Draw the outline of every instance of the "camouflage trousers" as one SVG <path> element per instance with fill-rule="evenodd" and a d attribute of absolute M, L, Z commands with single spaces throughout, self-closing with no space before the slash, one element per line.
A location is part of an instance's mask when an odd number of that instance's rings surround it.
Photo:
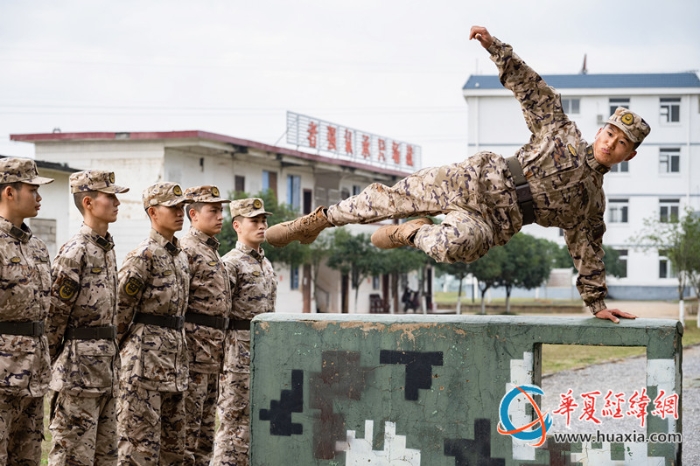
<path fill-rule="evenodd" d="M 225 343 L 224 370 L 220 377 L 220 390 L 218 402 L 218 410 L 220 425 L 215 438 L 214 453 L 211 466 L 249 466 L 248 454 L 250 437 L 249 432 L 250 414 L 249 410 L 250 348 L 250 331 L 228 331 Z"/>
<path fill-rule="evenodd" d="M 190 371 L 190 377 L 187 391 L 185 395 L 186 427 L 186 442 L 185 465 L 206 466 L 210 464 L 213 450 L 219 373 L 199 373 Z"/>
<path fill-rule="evenodd" d="M 144 466 L 149 465 L 167 465 L 172 466 L 184 464 L 185 444 L 185 419 L 184 396 L 183 392 L 163 392 L 145 389 L 122 383 L 117 404 L 118 442 L 118 462 L 119 466 L 132 465 Z"/>
<path fill-rule="evenodd" d="M 10 466 L 30 466 L 39 465 L 41 460 L 41 443 L 43 438 L 44 398 L 40 397 L 17 396 L 0 394 L 0 464 Z"/>
<path fill-rule="evenodd" d="M 439 262 L 473 262 L 485 254 L 492 246 L 505 244 L 522 226 L 522 215 L 518 206 L 514 183 L 511 179 L 504 157 L 490 152 L 480 152 L 460 163 L 423 169 L 401 180 L 392 187 L 377 183 L 369 185 L 359 194 L 329 207 L 326 215 L 332 224 L 338 226 L 354 223 L 373 223 L 383 220 L 446 214 L 442 223 L 438 225 L 425 225 L 418 230 L 414 238 L 414 245 Z"/>
<path fill-rule="evenodd" d="M 116 401 L 111 392 L 97 397 L 86 397 L 70 395 L 63 391 L 53 393 L 50 429 L 52 436 L 52 446 L 49 456 L 49 466 L 70 465 L 117 465 L 117 431 L 115 405 Z"/>

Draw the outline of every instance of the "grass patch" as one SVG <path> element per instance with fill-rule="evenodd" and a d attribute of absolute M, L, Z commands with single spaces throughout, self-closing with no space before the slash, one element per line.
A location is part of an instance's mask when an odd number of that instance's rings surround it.
<path fill-rule="evenodd" d="M 645 347 L 623 347 L 572 345 L 543 345 L 542 354 L 543 367 L 541 372 L 546 375 L 561 371 L 582 368 L 594 364 L 598 364 L 628 357 L 645 355 L 646 351 Z M 697 320 L 687 320 L 682 341 L 684 347 L 700 344 L 700 330 L 697 326 Z"/>
<path fill-rule="evenodd" d="M 583 301 L 580 299 L 569 300 L 563 299 L 551 299 L 515 298 L 511 297 L 510 302 L 513 305 L 544 306 L 548 307 L 557 306 L 583 306 Z M 437 304 L 452 305 L 456 305 L 457 301 L 457 292 L 434 292 L 433 301 Z M 480 295 L 472 303 L 471 294 L 467 293 L 462 293 L 462 305 L 467 304 L 480 304 Z M 496 305 L 505 305 L 505 298 L 494 298 L 487 304 Z"/>

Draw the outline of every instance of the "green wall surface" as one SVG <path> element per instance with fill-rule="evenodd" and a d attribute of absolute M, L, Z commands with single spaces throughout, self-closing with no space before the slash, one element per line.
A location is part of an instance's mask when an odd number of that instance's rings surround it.
<path fill-rule="evenodd" d="M 619 441 L 557 443 L 550 437 L 543 441 L 540 428 L 547 420 L 536 413 L 541 397 L 526 387 L 541 387 L 541 344 L 564 344 L 647 347 L 647 395 L 653 401 L 660 391 L 677 394 L 680 414 L 682 327 L 677 321 L 656 319 L 623 320 L 619 325 L 593 318 L 485 316 L 434 316 L 262 314 L 253 321 L 251 372 L 251 464 L 258 466 L 289 465 L 454 465 L 647 464 L 677 464 L 681 450 L 678 444 Z M 507 420 L 516 431 L 533 419 L 540 421 L 516 436 L 534 432 L 535 439 L 521 440 L 497 430 L 509 430 L 501 421 L 500 406 L 505 394 L 524 386 L 532 398 L 519 394 L 506 404 Z M 645 433 L 681 433 L 681 418 L 649 416 Z"/>

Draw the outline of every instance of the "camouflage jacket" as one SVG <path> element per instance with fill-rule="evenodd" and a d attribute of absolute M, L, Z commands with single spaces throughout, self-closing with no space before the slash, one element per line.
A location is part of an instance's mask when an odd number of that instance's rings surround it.
<path fill-rule="evenodd" d="M 118 296 L 117 337 L 119 342 L 122 362 L 120 376 L 122 382 L 146 389 L 167 392 L 181 392 L 187 389 L 189 374 L 184 330 L 132 322 L 137 312 L 162 316 L 184 316 L 187 306 L 189 283 L 189 272 L 186 255 L 179 249 L 177 239 L 170 243 L 159 233 L 152 229 L 148 238 L 126 256 L 118 275 Z"/>
<path fill-rule="evenodd" d="M 0 322 L 45 322 L 50 306 L 50 291 L 51 283 L 49 255 L 45 245 L 41 240 L 33 236 L 31 231 L 24 223 L 21 229 L 16 227 L 10 222 L 0 216 L 0 297 Z M 50 361 L 47 336 L 31 336 L 0 334 L 0 394 L 18 396 L 41 397 L 47 392 L 50 379 Z"/>
<path fill-rule="evenodd" d="M 230 285 L 227 272 L 218 253 L 219 242 L 215 239 L 192 227 L 187 234 L 181 239 L 180 244 L 189 261 L 190 279 L 188 306 L 188 312 L 192 312 L 228 318 L 231 305 Z M 189 357 L 189 372 L 210 373 L 220 373 L 223 361 L 223 346 L 225 331 L 219 329 L 185 322 L 185 332 Z"/>
<path fill-rule="evenodd" d="M 267 312 L 274 312 L 277 289 L 276 275 L 269 260 L 265 256 L 240 242 L 237 242 L 235 248 L 222 257 L 230 280 L 232 301 L 230 318 L 236 320 L 249 320 L 259 314 Z"/>
<path fill-rule="evenodd" d="M 603 190 L 603 175 L 610 170 L 595 160 L 592 147 L 583 139 L 579 130 L 563 111 L 560 95 L 552 88 L 514 52 L 511 46 L 494 38 L 494 42 L 490 48 L 491 58 L 497 65 L 501 82 L 508 89 L 512 91 L 520 104 L 528 127 L 532 134 L 529 142 L 516 152 L 532 191 L 536 224 L 547 227 L 552 226 L 562 228 L 569 251 L 578 270 L 577 287 L 584 301 L 594 313 L 607 307 L 603 299 L 607 293 L 603 255 L 602 240 L 605 229 L 604 217 L 605 197 Z"/>
<path fill-rule="evenodd" d="M 83 224 L 78 233 L 62 246 L 52 265 L 51 307 L 47 324 L 47 334 L 49 342 L 49 349 L 53 364 L 50 389 L 57 391 L 65 390 L 73 395 L 94 396 L 109 392 L 116 394 L 119 360 L 116 342 L 110 339 L 63 339 L 67 329 L 116 325 L 117 295 L 117 268 L 113 242 L 109 232 L 105 238 L 99 235 L 88 226 Z"/>

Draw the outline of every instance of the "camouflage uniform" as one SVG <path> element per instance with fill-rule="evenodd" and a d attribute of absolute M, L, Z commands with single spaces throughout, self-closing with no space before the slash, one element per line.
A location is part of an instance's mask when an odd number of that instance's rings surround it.
<path fill-rule="evenodd" d="M 153 228 L 148 238 L 126 256 L 118 275 L 118 320 L 117 333 L 121 354 L 120 390 L 117 408 L 119 464 L 156 465 L 182 465 L 184 460 L 185 426 L 184 397 L 188 379 L 188 361 L 183 327 L 189 288 L 189 272 L 186 255 L 179 249 L 177 238 L 170 242 Z M 159 183 L 144 190 L 144 208 L 161 205 L 168 206 L 187 202 L 179 186 L 173 183 Z"/>
<path fill-rule="evenodd" d="M 231 304 L 230 286 L 227 273 L 218 253 L 219 241 L 191 226 L 189 231 L 180 241 L 182 249 L 188 257 L 190 274 L 189 296 L 185 327 L 185 333 L 189 358 L 189 383 L 185 398 L 187 439 L 185 464 L 203 466 L 209 465 L 213 449 L 218 388 L 218 379 L 222 369 L 224 340 Z M 188 188 L 184 194 L 195 203 L 227 203 L 231 201 L 219 197 L 219 190 L 214 186 L 202 186 L 194 188 Z"/>
<path fill-rule="evenodd" d="M 78 233 L 62 246 L 53 263 L 51 306 L 48 322 L 49 349 L 53 365 L 50 389 L 54 390 L 51 413 L 52 448 L 49 457 L 49 465 L 108 465 L 117 463 L 117 440 L 115 402 L 117 391 L 119 359 L 116 341 L 117 281 L 117 268 L 112 235 L 101 236 L 84 223 Z M 71 193 L 89 192 L 124 193 L 129 189 L 114 185 L 114 173 L 102 171 L 76 172 L 70 176 Z"/>
<path fill-rule="evenodd" d="M 216 436 L 212 465 L 244 466 L 249 464 L 248 452 L 249 446 L 249 394 L 250 340 L 249 321 L 255 316 L 261 313 L 274 311 L 277 287 L 276 275 L 269 260 L 264 257 L 264 253 L 258 252 L 238 241 L 236 247 L 222 257 L 230 278 L 232 299 L 231 323 L 226 336 L 223 374 L 220 381 L 221 389 L 218 402 L 220 426 Z M 249 217 L 266 214 L 261 199 L 247 199 L 232 202 L 231 207 L 232 218 L 239 215 Z"/>
<path fill-rule="evenodd" d="M 606 308 L 604 298 L 607 293 L 602 245 L 605 203 L 603 176 L 610 169 L 598 163 L 593 155 L 593 148 L 582 137 L 574 122 L 569 120 L 562 108 L 560 95 L 514 53 L 511 46 L 495 39 L 488 51 L 498 68 L 501 81 L 518 99 L 532 135 L 530 142 L 515 153 L 529 183 L 533 198 L 535 221 L 538 225 L 559 227 L 564 230 L 566 242 L 579 273 L 577 284 L 580 294 L 593 313 Z M 385 219 L 446 214 L 442 224 L 420 226 L 413 239 L 413 244 L 439 262 L 472 262 L 482 256 L 493 246 L 505 244 L 523 226 L 523 217 L 517 199 L 514 181 L 503 156 L 483 151 L 460 163 L 421 170 L 390 187 L 379 184 L 370 185 L 358 195 L 329 207 L 326 214 L 330 223 L 337 226 L 352 223 L 369 223 Z M 608 121 L 623 130 L 632 141 L 641 141 L 649 131 L 648 125 L 638 115 L 621 108 Z"/>
<path fill-rule="evenodd" d="M 41 443 L 43 435 L 43 396 L 47 392 L 50 379 L 50 363 L 47 340 L 44 331 L 44 323 L 49 311 L 51 278 L 49 256 L 45 244 L 39 239 L 33 236 L 31 230 L 23 223 L 20 228 L 0 216 L 0 313 L 0 465 L 39 465 L 41 458 Z M 7 158 L 0 160 L 0 184 L 19 182 L 35 185 L 50 183 L 51 179 L 38 177 L 34 161 L 27 159 Z"/>

